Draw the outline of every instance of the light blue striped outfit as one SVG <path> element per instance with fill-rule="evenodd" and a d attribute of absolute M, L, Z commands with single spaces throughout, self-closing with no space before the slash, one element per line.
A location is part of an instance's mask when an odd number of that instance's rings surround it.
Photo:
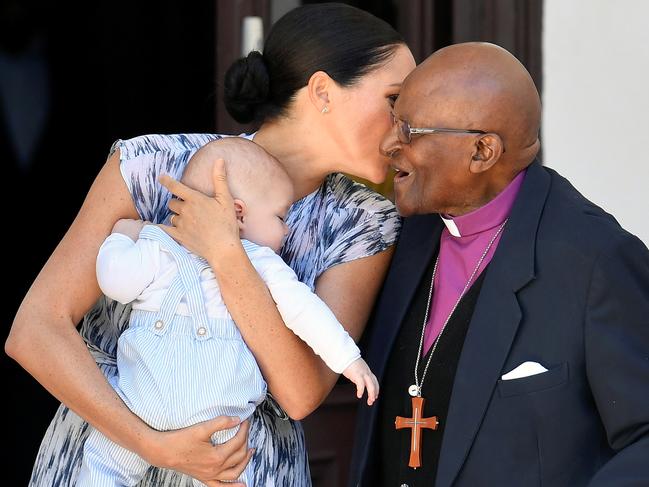
<path fill-rule="evenodd" d="M 157 226 L 146 225 L 139 237 L 155 240 L 172 255 L 177 265 L 178 271 L 163 299 L 161 308 L 158 312 L 135 309 L 131 312 L 129 328 L 119 337 L 117 355 L 118 374 L 109 380 L 128 408 L 156 430 L 177 429 L 224 415 L 247 419 L 265 398 L 266 384 L 252 354 L 244 342 L 232 319 L 208 317 L 199 277 L 202 271 L 209 269 L 209 264 L 204 260 L 192 256 Z M 150 465 L 134 453 L 116 444 L 94 429 L 85 443 L 82 467 L 76 486 L 84 487 L 134 486 L 143 478 Z M 212 442 L 221 444 L 234 436 L 239 427 L 214 433 Z M 253 466 L 251 462 L 239 479 L 252 486 Z M 184 297 L 192 316 L 184 316 L 174 313 Z M 251 250 L 255 245 L 243 240 L 244 249 Z M 205 485 L 194 480 L 194 485 Z"/>
<path fill-rule="evenodd" d="M 335 173 L 326 177 L 321 186 L 292 205 L 286 219 L 290 232 L 281 250 L 281 257 L 296 273 L 299 279 L 314 290 L 319 276 L 333 267 L 382 252 L 394 244 L 398 238 L 401 222 L 393 204 L 381 195 L 341 174 Z M 117 141 L 111 149 L 120 151 L 120 170 L 140 217 L 154 223 L 164 222 L 169 216 L 168 203 L 171 195 L 157 182 L 160 175 L 167 174 L 179 179 L 192 155 L 202 146 L 224 136 L 217 134 L 186 134 L 153 134 Z M 254 485 L 260 487 L 307 487 L 311 485 L 303 431 L 300 422 L 289 420 L 268 394 L 267 399 L 255 411 L 251 419 L 248 442 L 254 447 Z M 41 443 L 30 481 L 29 487 L 71 487 L 75 485 L 83 457 L 83 446 L 92 428 L 79 416 L 62 404 L 55 415 Z M 131 308 L 103 295 L 84 317 L 80 331 L 99 367 L 109 380 L 116 374 L 116 353 L 118 338 L 127 328 Z M 192 480 L 186 475 L 166 469 L 151 467 L 138 487 L 192 487 Z"/>

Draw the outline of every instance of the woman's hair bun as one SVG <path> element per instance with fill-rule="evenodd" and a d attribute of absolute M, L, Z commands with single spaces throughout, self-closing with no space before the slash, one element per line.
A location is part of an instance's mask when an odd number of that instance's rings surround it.
<path fill-rule="evenodd" d="M 235 120 L 240 123 L 247 123 L 253 121 L 258 114 L 258 108 L 267 101 L 269 92 L 269 78 L 268 69 L 261 53 L 257 51 L 252 51 L 245 57 L 234 62 L 225 74 L 224 91 L 224 98 L 226 109 Z"/>

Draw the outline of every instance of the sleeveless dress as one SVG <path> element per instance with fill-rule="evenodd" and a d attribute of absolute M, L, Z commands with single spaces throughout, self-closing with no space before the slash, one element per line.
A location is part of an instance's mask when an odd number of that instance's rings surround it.
<path fill-rule="evenodd" d="M 314 290 L 317 277 L 332 266 L 381 252 L 396 243 L 401 222 L 392 203 L 377 193 L 340 174 L 330 174 L 318 189 L 294 203 L 289 210 L 286 221 L 290 232 L 280 253 L 285 262 L 295 271 L 299 279 Z M 167 205 L 171 195 L 157 181 L 159 176 L 166 173 L 179 180 L 190 157 L 203 145 L 224 136 L 213 134 L 180 134 L 176 135 L 149 135 L 114 142 L 111 152 L 120 149 L 120 169 L 141 218 L 159 224 L 169 216 Z M 248 445 L 256 449 L 254 460 L 254 485 L 260 487 L 307 487 L 311 484 L 303 432 L 300 423 L 289 419 L 270 395 L 252 415 Z M 59 408 L 46 433 L 37 456 L 29 485 L 41 487 L 73 486 L 80 468 L 84 442 L 91 429 L 86 422 L 62 404 Z M 80 332 L 102 372 L 109 378 L 116 374 L 115 360 L 117 339 L 128 325 L 130 305 L 125 306 L 103 295 L 83 319 Z M 163 469 L 151 467 L 139 486 L 190 487 L 193 481 L 186 475 Z"/>

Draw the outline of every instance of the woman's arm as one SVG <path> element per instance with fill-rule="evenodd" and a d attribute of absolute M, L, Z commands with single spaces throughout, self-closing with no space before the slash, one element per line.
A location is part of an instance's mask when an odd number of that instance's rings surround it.
<path fill-rule="evenodd" d="M 243 251 L 235 248 L 227 254 L 207 259 L 215 269 L 224 300 L 244 339 L 256 358 L 272 394 L 292 419 L 301 419 L 313 412 L 324 400 L 335 385 L 338 375 L 329 369 L 319 357 L 284 324 L 267 288 Z M 316 282 L 316 293 L 329 307 L 350 335 L 357 341 L 362 334 L 374 302 L 384 278 L 393 252 L 392 248 L 373 256 L 338 265 L 324 272 Z"/>
<path fill-rule="evenodd" d="M 215 198 L 210 198 L 166 176 L 160 180 L 171 192 L 181 199 L 169 202 L 170 209 L 179 215 L 174 220 L 174 227 L 165 227 L 171 236 L 196 253 L 207 259 L 216 274 L 224 300 L 244 339 L 254 355 L 274 397 L 291 418 L 299 420 L 311 413 L 326 397 L 339 377 L 325 365 L 306 344 L 285 326 L 266 286 L 250 262 L 240 242 L 232 201 L 225 178 L 223 163 L 216 163 L 214 170 Z M 352 337 L 357 340 L 361 335 L 391 259 L 392 248 L 373 256 L 334 266 L 321 275 L 316 284 L 316 292 L 330 308 Z"/>
<path fill-rule="evenodd" d="M 243 435 L 223 449 L 212 447 L 208 437 L 217 429 L 232 426 L 233 421 L 223 419 L 202 424 L 189 429 L 163 433 L 153 430 L 130 411 L 110 386 L 91 356 L 75 326 L 100 296 L 95 271 L 95 262 L 99 247 L 119 218 L 139 218 L 119 169 L 119 153 L 115 153 L 107 162 L 94 182 L 78 215 L 29 290 L 18 311 L 5 346 L 6 353 L 16 360 L 52 394 L 112 440 L 137 453 L 153 464 L 176 469 L 204 479 L 235 478 L 239 473 L 224 468 L 247 464 L 246 427 L 241 429 Z"/>

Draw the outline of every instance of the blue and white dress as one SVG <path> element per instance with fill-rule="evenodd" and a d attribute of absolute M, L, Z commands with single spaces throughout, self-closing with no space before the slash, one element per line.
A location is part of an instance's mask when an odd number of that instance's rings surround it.
<path fill-rule="evenodd" d="M 297 201 L 291 206 L 286 220 L 290 230 L 280 255 L 296 273 L 299 279 L 313 290 L 318 276 L 333 266 L 381 252 L 396 242 L 401 223 L 393 204 L 380 195 L 340 174 L 331 174 L 317 190 Z M 169 215 L 167 204 L 171 195 L 158 182 L 158 177 L 165 173 L 179 179 L 190 157 L 203 145 L 222 136 L 213 134 L 182 134 L 178 135 L 148 135 L 114 143 L 112 150 L 120 149 L 121 171 L 141 218 L 156 223 L 163 222 Z M 254 485 L 260 487 L 299 487 L 311 485 L 303 433 L 300 423 L 288 419 L 270 397 L 253 413 L 249 435 L 249 445 L 256 448 L 254 463 Z M 90 430 L 87 423 L 62 404 L 46 432 L 37 457 L 29 485 L 43 487 L 73 486 L 80 468 L 84 442 Z M 128 325 L 130 307 L 102 296 L 84 318 L 80 332 L 102 371 L 109 378 L 116 374 L 115 357 L 118 337 Z M 192 478 L 175 472 L 151 467 L 139 486 L 192 487 Z"/>

